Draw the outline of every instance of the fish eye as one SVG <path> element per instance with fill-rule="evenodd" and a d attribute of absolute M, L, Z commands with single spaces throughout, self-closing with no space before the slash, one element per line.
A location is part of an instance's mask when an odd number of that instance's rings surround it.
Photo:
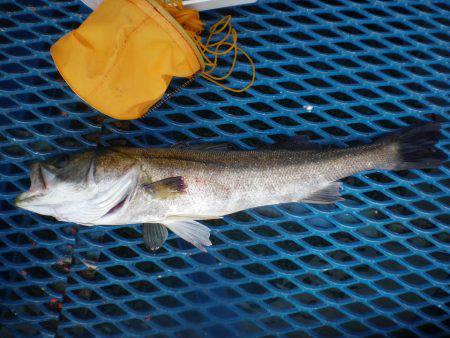
<path fill-rule="evenodd" d="M 69 156 L 65 154 L 61 155 L 60 155 L 50 160 L 49 163 L 52 166 L 57 169 L 61 169 L 68 165 L 69 161 Z"/>

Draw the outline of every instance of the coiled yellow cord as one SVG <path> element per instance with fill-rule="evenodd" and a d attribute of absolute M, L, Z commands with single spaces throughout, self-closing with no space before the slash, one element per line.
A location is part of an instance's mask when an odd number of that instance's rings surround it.
<path fill-rule="evenodd" d="M 184 8 L 181 0 L 158 0 L 165 9 L 175 18 L 191 37 L 197 45 L 198 49 L 204 60 L 205 68 L 200 75 L 207 80 L 227 90 L 234 92 L 242 92 L 248 90 L 253 84 L 255 80 L 256 72 L 252 58 L 238 45 L 238 36 L 237 31 L 231 26 L 231 16 L 226 16 L 211 26 L 208 36 L 204 44 L 202 40 L 201 35 L 204 29 L 204 25 L 197 11 Z M 242 88 L 233 88 L 226 85 L 222 82 L 229 78 L 234 72 L 237 62 L 237 57 L 240 52 L 248 61 L 252 69 L 252 76 L 250 82 Z M 220 58 L 228 55 L 233 52 L 233 60 L 226 74 L 222 76 L 212 75 L 217 68 Z M 219 35 L 225 35 L 218 41 L 214 41 Z"/>

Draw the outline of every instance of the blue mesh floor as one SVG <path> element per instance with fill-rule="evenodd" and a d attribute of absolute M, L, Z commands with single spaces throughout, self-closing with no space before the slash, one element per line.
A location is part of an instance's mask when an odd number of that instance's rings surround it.
<path fill-rule="evenodd" d="M 172 235 L 162 250 L 151 254 L 143 247 L 140 225 L 86 228 L 19 210 L 12 205 L 13 198 L 28 187 L 27 163 L 60 153 L 95 147 L 98 142 L 105 145 L 167 146 L 184 140 L 229 141 L 241 148 L 250 148 L 298 134 L 324 144 L 349 145 L 421 120 L 443 121 L 442 149 L 449 149 L 449 22 L 450 6 L 446 0 L 396 1 L 344 0 L 260 1 L 256 5 L 203 13 L 209 25 L 225 14 L 231 14 L 241 41 L 257 66 L 257 84 L 244 94 L 230 93 L 199 79 L 145 119 L 123 123 L 101 117 L 75 96 L 56 72 L 48 52 L 50 45 L 66 32 L 78 26 L 89 12 L 79 1 L 0 0 L 0 336 L 123 336 L 238 337 L 280 335 L 288 337 L 391 335 L 397 337 L 445 336 L 449 331 L 449 168 L 398 172 L 371 171 L 344 180 L 346 201 L 329 206 L 294 204 L 244 211 L 210 223 L 213 245 L 205 255 Z M 244 63 L 232 80 L 244 84 L 251 68 Z"/>

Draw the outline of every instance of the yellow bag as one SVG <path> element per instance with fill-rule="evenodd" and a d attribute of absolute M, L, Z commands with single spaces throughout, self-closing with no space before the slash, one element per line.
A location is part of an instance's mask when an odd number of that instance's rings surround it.
<path fill-rule="evenodd" d="M 203 26 L 196 11 L 184 9 L 180 11 L 181 7 L 165 5 L 153 0 L 105 0 L 78 28 L 64 36 L 51 47 L 50 51 L 57 68 L 74 92 L 94 108 L 105 114 L 118 119 L 133 119 L 143 116 L 164 94 L 172 78 L 177 77 L 189 78 L 198 73 L 215 83 L 219 83 L 228 76 L 215 77 L 210 74 L 217 66 L 217 57 L 233 49 L 236 53 L 230 74 L 234 68 L 238 51 L 244 52 L 236 45 L 237 34 L 229 25 L 229 18 L 226 18 L 212 27 L 209 39 L 206 44 L 201 43 L 199 36 Z M 214 43 L 210 42 L 211 36 L 223 32 L 228 27 L 227 38 Z M 205 54 L 214 53 L 214 59 L 210 60 Z M 231 43 L 226 41 L 230 37 L 234 38 Z M 253 72 L 252 83 L 254 79 L 254 67 L 251 62 Z"/>

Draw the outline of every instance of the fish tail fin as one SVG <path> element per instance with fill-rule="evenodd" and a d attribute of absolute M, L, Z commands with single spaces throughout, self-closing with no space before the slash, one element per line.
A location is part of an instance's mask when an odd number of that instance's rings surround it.
<path fill-rule="evenodd" d="M 398 132 L 382 138 L 379 142 L 391 146 L 394 150 L 394 160 L 381 169 L 399 170 L 432 168 L 438 166 L 446 161 L 447 157 L 446 153 L 437 148 L 436 145 L 440 138 L 440 125 L 437 123 L 427 123 L 422 125 L 403 129 Z"/>

